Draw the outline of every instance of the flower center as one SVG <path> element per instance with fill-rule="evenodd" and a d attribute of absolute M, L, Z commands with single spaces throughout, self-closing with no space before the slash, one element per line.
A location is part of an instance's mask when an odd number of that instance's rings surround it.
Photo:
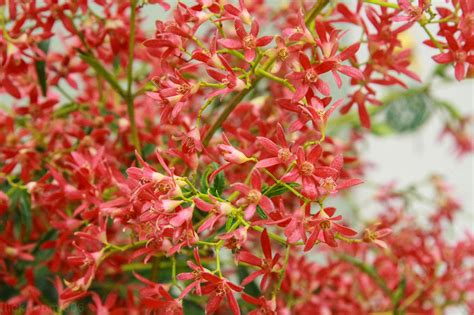
<path fill-rule="evenodd" d="M 465 62 L 467 55 L 465 51 L 457 51 L 455 54 L 455 56 L 457 61 L 463 63 L 461 62 Z"/>
<path fill-rule="evenodd" d="M 187 153 L 194 153 L 196 151 L 195 148 L 195 143 L 194 139 L 190 137 L 186 137 L 186 138 L 183 145 L 183 151 Z"/>
<path fill-rule="evenodd" d="M 195 280 L 200 280 L 202 279 L 201 275 L 201 271 L 197 270 L 193 270 L 192 273 L 193 276 Z"/>
<path fill-rule="evenodd" d="M 278 152 L 278 158 L 281 162 L 285 163 L 289 161 L 292 155 L 292 154 L 288 148 L 281 148 Z"/>
<path fill-rule="evenodd" d="M 329 177 L 320 180 L 320 186 L 324 188 L 325 190 L 330 192 L 335 190 L 336 186 L 336 184 L 333 178 Z"/>
<path fill-rule="evenodd" d="M 225 295 L 226 291 L 224 287 L 221 285 L 222 286 L 218 286 L 216 289 L 216 294 L 217 296 L 221 296 Z"/>
<path fill-rule="evenodd" d="M 468 28 L 474 27 L 474 13 L 467 15 L 464 20 L 464 22 Z"/>
<path fill-rule="evenodd" d="M 331 225 L 331 222 L 329 220 L 325 220 L 325 221 L 320 222 L 320 224 L 319 224 L 321 229 L 326 230 L 330 229 Z"/>
<path fill-rule="evenodd" d="M 277 52 L 279 60 L 283 61 L 287 59 L 289 55 L 288 49 L 285 47 L 278 49 L 278 54 Z"/>
<path fill-rule="evenodd" d="M 186 94 L 191 88 L 189 84 L 184 83 L 184 84 L 178 86 L 177 88 L 177 92 L 182 95 Z"/>
<path fill-rule="evenodd" d="M 313 174 L 314 168 L 314 167 L 310 162 L 306 161 L 304 162 L 303 162 L 300 169 L 302 174 L 305 176 L 311 176 Z"/>
<path fill-rule="evenodd" d="M 243 44 L 244 48 L 248 49 L 252 49 L 256 48 L 256 40 L 254 36 L 250 34 L 246 36 L 245 36 L 243 40 Z"/>
<path fill-rule="evenodd" d="M 162 180 L 156 184 L 156 190 L 160 192 L 162 194 L 167 194 L 173 187 L 173 185 L 171 181 L 167 179 L 164 179 Z"/>
<path fill-rule="evenodd" d="M 143 177 L 139 179 L 138 182 L 142 185 L 144 185 L 152 181 L 151 180 L 151 179 Z"/>
<path fill-rule="evenodd" d="M 307 71 L 306 70 L 305 76 L 304 78 L 306 82 L 311 83 L 313 83 L 317 81 L 318 77 L 317 73 L 313 70 L 312 69 Z"/>
<path fill-rule="evenodd" d="M 409 10 L 408 8 L 408 13 L 411 17 L 416 18 L 420 17 L 422 14 L 422 9 L 420 7 L 410 6 Z"/>
<path fill-rule="evenodd" d="M 252 204 L 258 204 L 261 198 L 261 193 L 259 191 L 252 189 L 254 190 L 249 191 L 248 195 L 247 196 L 247 201 Z"/>
<path fill-rule="evenodd" d="M 377 239 L 377 237 L 376 233 L 373 232 L 368 229 L 366 229 L 363 234 L 363 241 L 368 243 L 372 242 Z"/>

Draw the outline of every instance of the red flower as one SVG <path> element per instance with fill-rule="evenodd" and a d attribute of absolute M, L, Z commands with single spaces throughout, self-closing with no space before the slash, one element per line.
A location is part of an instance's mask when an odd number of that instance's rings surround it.
<path fill-rule="evenodd" d="M 251 29 L 250 33 L 247 33 L 241 20 L 236 18 L 235 22 L 235 30 L 240 40 L 232 39 L 220 39 L 219 43 L 226 48 L 231 49 L 244 49 L 244 53 L 246 61 L 250 62 L 254 60 L 256 53 L 255 54 L 256 48 L 268 45 L 273 39 L 273 36 L 264 36 L 260 38 L 257 38 L 259 31 L 259 25 L 257 21 L 253 21 L 251 25 Z"/>
<path fill-rule="evenodd" d="M 276 305 L 275 300 L 268 300 L 263 296 L 258 297 L 260 298 L 256 298 L 245 293 L 242 293 L 242 299 L 247 302 L 256 306 L 257 306 L 257 308 L 249 312 L 248 315 L 264 315 L 262 314 L 271 315 L 276 315 Z"/>
<path fill-rule="evenodd" d="M 251 176 L 251 180 L 252 188 L 250 188 L 246 185 L 241 183 L 236 183 L 231 186 L 234 188 L 245 196 L 244 198 L 240 199 L 237 203 L 238 206 L 245 206 L 245 218 L 248 220 L 252 218 L 256 210 L 257 206 L 259 206 L 268 213 L 274 209 L 272 201 L 266 196 L 262 194 L 262 180 L 259 171 L 254 171 Z"/>
<path fill-rule="evenodd" d="M 330 89 L 328 84 L 318 77 L 319 75 L 332 70 L 335 64 L 333 61 L 328 61 L 318 64 L 311 64 L 310 59 L 303 53 L 299 53 L 299 61 L 303 71 L 295 71 L 286 76 L 287 78 L 292 81 L 296 89 L 295 93 L 293 96 L 293 101 L 296 102 L 306 96 L 307 99 L 311 99 L 314 95 L 313 87 L 315 88 L 322 94 L 326 96 L 330 96 Z"/>
<path fill-rule="evenodd" d="M 252 21 L 250 14 L 247 9 L 246 9 L 244 0 L 239 0 L 239 7 L 241 8 L 238 8 L 233 5 L 229 3 L 224 5 L 224 8 L 227 14 L 231 15 L 231 19 L 233 17 L 237 17 L 246 24 L 251 25 Z"/>
<path fill-rule="evenodd" d="M 187 295 L 193 288 L 199 296 L 202 294 L 201 287 L 201 283 L 206 282 L 202 277 L 204 273 L 209 273 L 210 271 L 202 266 L 199 254 L 198 248 L 194 248 L 193 255 L 197 265 L 190 261 L 187 262 L 188 267 L 192 269 L 192 272 L 182 273 L 177 275 L 177 279 L 185 281 L 188 280 L 194 280 L 181 292 L 180 297 L 181 299 Z"/>
<path fill-rule="evenodd" d="M 204 273 L 203 278 L 209 282 L 201 289 L 204 295 L 210 295 L 207 305 L 206 310 L 206 314 L 213 314 L 218 310 L 222 300 L 226 297 L 233 314 L 236 315 L 240 315 L 240 309 L 232 291 L 239 292 L 243 291 L 243 287 L 237 285 L 231 282 L 224 278 L 220 278 L 210 273 Z"/>
<path fill-rule="evenodd" d="M 412 5 L 410 1 L 408 0 L 398 0 L 399 7 L 401 8 L 406 15 L 401 15 L 395 16 L 391 19 L 394 21 L 406 21 L 410 23 L 412 23 L 418 21 L 423 18 L 424 11 L 426 7 L 425 3 L 427 2 L 424 0 L 418 0 L 418 2 L 417 6 Z"/>
<path fill-rule="evenodd" d="M 377 245 L 382 248 L 388 248 L 387 243 L 381 240 L 381 238 L 383 238 L 392 233 L 392 230 L 389 228 L 384 228 L 378 229 L 378 224 L 374 224 L 374 225 L 370 227 L 365 229 L 364 233 L 362 238 L 364 242 L 371 243 L 373 243 Z"/>
<path fill-rule="evenodd" d="M 328 120 L 336 108 L 340 106 L 343 100 L 336 101 L 333 105 L 329 106 L 332 98 L 328 97 L 321 99 L 315 96 L 310 101 L 309 105 L 301 103 L 302 102 L 295 103 L 290 99 L 281 99 L 277 100 L 277 104 L 288 110 L 298 114 L 298 118 L 290 126 L 289 131 L 292 132 L 303 129 L 310 120 L 315 128 L 322 133 L 325 131 Z"/>
<path fill-rule="evenodd" d="M 227 70 L 227 74 L 224 74 L 211 68 L 207 68 L 207 72 L 212 78 L 221 83 L 227 88 L 224 89 L 220 89 L 214 92 L 209 94 L 208 97 L 210 99 L 218 95 L 225 95 L 234 91 L 238 92 L 244 90 L 247 86 L 245 82 L 237 77 L 235 73 L 230 66 L 226 60 L 222 56 L 218 56 L 217 60 L 219 60 L 221 65 Z"/>
<path fill-rule="evenodd" d="M 465 78 L 466 72 L 466 65 L 474 66 L 474 37 L 467 38 L 464 42 L 464 44 L 460 44 L 454 37 L 452 33 L 447 32 L 446 31 L 444 35 L 447 41 L 449 52 L 439 54 L 432 57 L 435 62 L 442 64 L 454 63 L 455 67 L 455 75 L 456 79 L 460 81 Z"/>
<path fill-rule="evenodd" d="M 304 249 L 306 251 L 310 250 L 318 240 L 327 244 L 333 247 L 337 247 L 337 244 L 335 240 L 335 234 L 336 232 L 346 236 L 353 236 L 357 235 L 357 232 L 349 228 L 334 222 L 342 220 L 342 216 L 333 217 L 336 209 L 332 207 L 321 209 L 314 217 L 313 217 L 309 223 L 314 228 L 310 236 L 306 242 Z"/>
<path fill-rule="evenodd" d="M 297 166 L 288 173 L 282 177 L 281 181 L 290 182 L 299 182 L 302 186 L 302 194 L 314 200 L 318 195 L 317 187 L 319 186 L 319 178 L 325 178 L 337 175 L 337 170 L 333 168 L 325 166 L 316 167 L 315 166 L 321 155 L 322 151 L 321 147 L 317 145 L 306 155 L 302 147 L 299 148 L 297 152 Z"/>
<path fill-rule="evenodd" d="M 353 104 L 357 104 L 359 118 L 363 127 L 370 129 L 371 127 L 371 122 L 369 114 L 367 111 L 366 104 L 367 102 L 376 105 L 381 105 L 382 103 L 373 97 L 374 93 L 373 90 L 369 90 L 369 91 L 365 93 L 360 89 L 359 89 L 350 96 L 350 100 L 341 108 L 341 113 L 344 114 L 349 111 Z"/>
<path fill-rule="evenodd" d="M 234 252 L 238 252 L 247 241 L 248 227 L 240 227 L 234 231 L 220 235 L 218 238 L 225 241 L 224 246 L 230 249 Z"/>
<path fill-rule="evenodd" d="M 317 21 L 316 24 L 316 30 L 319 36 L 317 42 L 323 54 L 323 61 L 334 61 L 333 66 L 332 73 L 338 87 L 342 87 L 342 81 L 338 73 L 339 72 L 357 80 L 362 80 L 365 78 L 359 69 L 346 65 L 340 64 L 344 61 L 350 58 L 353 58 L 359 49 L 361 43 L 356 43 L 346 48 L 338 54 L 339 48 L 339 43 L 341 38 L 340 31 L 336 30 L 328 31 L 324 23 Z"/>
<path fill-rule="evenodd" d="M 261 275 L 263 275 L 260 285 L 261 291 L 266 291 L 272 281 L 277 280 L 282 267 L 279 261 L 280 257 L 281 257 L 279 253 L 277 253 L 273 256 L 270 242 L 268 234 L 266 228 L 261 235 L 261 244 L 262 250 L 264 254 L 264 258 L 259 258 L 247 251 L 243 251 L 239 253 L 238 258 L 239 262 L 240 261 L 259 268 L 261 269 L 252 273 L 244 279 L 241 284 L 244 286 L 248 284 L 254 280 Z"/>
<path fill-rule="evenodd" d="M 265 150 L 273 156 L 273 157 L 263 159 L 258 162 L 255 166 L 255 168 L 264 168 L 273 166 L 278 165 L 289 165 L 293 160 L 294 162 L 295 157 L 291 150 L 291 146 L 289 146 L 285 138 L 284 132 L 282 127 L 278 122 L 276 130 L 276 138 L 278 145 L 271 140 L 267 138 L 263 137 L 257 137 L 259 142 Z"/>
<path fill-rule="evenodd" d="M 186 104 L 186 101 L 199 90 L 199 85 L 185 79 L 179 70 L 175 70 L 173 75 L 168 76 L 168 79 L 160 82 L 160 89 L 156 92 L 148 92 L 147 95 L 158 102 L 163 108 L 161 117 L 164 122 L 169 122 L 174 120 L 178 115 Z"/>
<path fill-rule="evenodd" d="M 234 209 L 234 208 L 230 203 L 217 201 L 211 194 L 210 197 L 213 204 L 204 201 L 198 198 L 194 198 L 193 200 L 196 206 L 201 210 L 210 213 L 206 219 L 198 229 L 198 234 L 207 229 L 212 230 L 214 226 L 219 220 L 228 216 Z"/>
<path fill-rule="evenodd" d="M 154 310 L 156 314 L 161 315 L 183 315 L 183 308 L 180 300 L 173 298 L 169 292 L 165 289 L 164 285 L 151 281 L 146 278 L 141 276 L 134 272 L 135 277 L 148 286 L 144 288 L 140 289 L 141 302 L 145 307 L 146 310 Z"/>

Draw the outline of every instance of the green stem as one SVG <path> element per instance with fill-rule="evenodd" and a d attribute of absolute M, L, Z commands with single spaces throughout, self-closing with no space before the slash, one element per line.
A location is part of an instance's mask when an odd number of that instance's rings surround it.
<path fill-rule="evenodd" d="M 177 284 L 176 271 L 176 259 L 174 254 L 172 257 L 171 255 L 172 271 L 172 284 L 176 285 Z"/>
<path fill-rule="evenodd" d="M 419 23 L 425 32 L 434 44 L 440 51 L 442 54 L 443 52 L 443 48 L 442 46 L 437 40 L 431 32 L 427 27 L 425 23 Z"/>
<path fill-rule="evenodd" d="M 267 78 L 283 85 L 288 88 L 291 92 L 295 92 L 296 90 L 292 84 L 287 80 L 274 75 L 262 69 L 258 69 L 257 72 L 257 74 L 261 75 Z"/>
<path fill-rule="evenodd" d="M 367 274 L 382 290 L 386 295 L 388 297 L 392 300 L 392 293 L 385 281 L 378 273 L 375 268 L 356 258 L 345 254 L 339 254 L 338 257 L 347 262 L 353 265 L 363 272 Z"/>
<path fill-rule="evenodd" d="M 156 282 L 158 278 L 158 274 L 160 267 L 160 263 L 161 257 L 155 256 L 152 263 L 152 267 L 151 276 L 150 280 L 154 282 Z"/>
<path fill-rule="evenodd" d="M 220 250 L 224 243 L 222 240 L 218 242 L 216 248 L 215 246 L 216 264 L 216 271 L 221 278 L 222 278 L 222 274 L 220 262 Z"/>
<path fill-rule="evenodd" d="M 262 171 L 272 178 L 276 183 L 281 185 L 288 189 L 291 192 L 296 196 L 306 202 L 309 202 L 310 200 L 297 191 L 292 187 L 286 183 L 276 178 L 272 173 L 265 169 L 262 169 Z"/>
<path fill-rule="evenodd" d="M 391 8 L 395 9 L 399 9 L 399 8 L 398 4 L 387 2 L 383 0 L 364 0 L 365 3 L 375 4 L 380 6 L 383 7 Z"/>
<path fill-rule="evenodd" d="M 134 102 L 134 96 L 132 92 L 133 74 L 134 48 L 135 50 L 135 38 L 136 14 L 137 0 L 131 0 L 130 9 L 130 23 L 129 46 L 129 51 L 127 73 L 127 96 L 126 94 L 127 111 L 130 122 L 131 133 L 132 141 L 137 152 L 141 155 L 141 147 L 137 129 L 136 124 Z"/>
<path fill-rule="evenodd" d="M 329 0 L 318 0 L 313 6 L 306 16 L 305 21 L 306 26 L 309 27 L 316 17 L 329 2 Z"/>
<path fill-rule="evenodd" d="M 289 243 L 286 247 L 285 254 L 285 256 L 282 268 L 281 268 L 278 280 L 278 282 L 275 287 L 273 293 L 273 297 L 276 297 L 278 293 L 281 289 L 282 282 L 283 282 L 286 271 L 288 264 L 290 254 L 291 250 L 291 246 Z"/>
<path fill-rule="evenodd" d="M 203 145 L 206 146 L 208 145 L 214 134 L 220 127 L 230 114 L 235 108 L 243 99 L 255 86 L 255 83 L 254 85 L 248 89 L 242 91 L 236 95 L 234 97 L 226 108 L 221 114 L 211 127 L 207 133 L 203 141 Z"/>

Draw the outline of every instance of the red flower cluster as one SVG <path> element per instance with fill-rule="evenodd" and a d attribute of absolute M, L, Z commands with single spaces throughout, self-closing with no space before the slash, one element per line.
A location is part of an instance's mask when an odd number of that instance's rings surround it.
<path fill-rule="evenodd" d="M 383 312 L 434 313 L 447 310 L 450 305 L 463 305 L 473 312 L 473 235 L 455 243 L 444 239 L 445 224 L 452 224 L 460 206 L 440 176 L 429 179 L 435 195 L 429 228 L 425 229 L 406 211 L 420 194 L 388 186 L 378 189 L 377 199 L 383 213 L 366 225 L 345 212 L 353 185 L 363 184 L 367 163 L 362 157 L 360 144 L 385 108 L 379 89 L 396 86 L 407 88 L 421 79 L 410 69 L 411 51 L 402 45 L 401 34 L 418 26 L 426 35 L 425 44 L 433 49 L 433 60 L 440 65 L 433 75 L 449 81 L 451 67 L 458 81 L 474 73 L 474 7 L 470 0 L 453 0 L 436 9 L 427 1 L 355 1 L 352 5 L 343 1 L 292 1 L 284 8 L 243 0 L 236 5 L 216 0 L 197 0 L 193 5 L 162 0 L 32 1 L 0 1 L 0 313 L 51 314 L 59 313 L 136 314 L 241 314 L 335 314 Z M 474 146 L 468 131 L 471 120 L 458 113 L 451 105 L 439 101 L 429 104 L 449 114 L 444 134 L 453 135 L 460 153 L 473 152 Z M 147 8 L 156 4 L 161 11 L 173 8 L 170 18 L 156 21 L 153 34 L 145 28 Z M 433 80 L 429 79 L 423 89 L 424 94 Z M 355 104 L 359 113 L 348 113 Z"/>

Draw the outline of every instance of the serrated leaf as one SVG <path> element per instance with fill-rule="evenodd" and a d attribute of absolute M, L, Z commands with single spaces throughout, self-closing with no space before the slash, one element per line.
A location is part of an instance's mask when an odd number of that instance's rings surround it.
<path fill-rule="evenodd" d="M 391 100 L 388 104 L 385 119 L 387 126 L 391 128 L 393 131 L 401 133 L 412 132 L 416 130 L 426 122 L 430 115 L 430 107 L 432 104 L 432 100 L 426 93 L 414 91 L 410 91 L 402 95 Z"/>
<path fill-rule="evenodd" d="M 264 189 L 263 192 L 264 195 L 270 198 L 280 195 L 290 190 L 284 185 L 278 183 Z M 299 187 L 299 184 L 295 183 L 287 183 L 286 185 L 291 186 L 289 187 L 295 188 Z"/>
<path fill-rule="evenodd" d="M 35 67 L 39 85 L 43 96 L 46 96 L 47 92 L 47 80 L 46 69 L 46 65 L 45 61 L 41 60 L 35 62 Z M 42 50 L 45 54 L 48 52 L 49 48 L 49 40 L 45 40 L 47 41 L 42 41 L 38 44 L 38 48 Z"/>

